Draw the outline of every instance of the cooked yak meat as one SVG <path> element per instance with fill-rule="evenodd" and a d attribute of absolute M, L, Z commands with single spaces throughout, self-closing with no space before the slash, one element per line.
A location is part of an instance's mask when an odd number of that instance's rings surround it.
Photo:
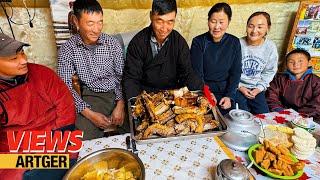
<path fill-rule="evenodd" d="M 182 88 L 178 90 L 168 90 L 155 93 L 147 93 L 144 91 L 137 98 L 135 105 L 133 108 L 133 116 L 143 119 L 141 124 L 135 128 L 138 133 L 136 136 L 137 139 L 146 139 L 155 134 L 162 136 L 183 135 L 193 133 L 201 133 L 204 131 L 215 129 L 219 126 L 219 122 L 213 119 L 213 114 L 207 114 L 212 107 L 208 101 L 204 96 L 188 91 L 187 88 Z"/>

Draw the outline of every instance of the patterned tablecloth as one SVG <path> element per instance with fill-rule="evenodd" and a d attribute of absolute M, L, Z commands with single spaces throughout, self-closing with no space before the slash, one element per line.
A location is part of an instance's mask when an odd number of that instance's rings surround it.
<path fill-rule="evenodd" d="M 216 137 L 211 137 L 209 138 L 204 138 L 185 140 L 172 141 L 148 144 L 137 144 L 138 154 L 144 164 L 146 172 L 146 179 L 212 179 L 212 175 L 215 168 L 221 160 L 228 158 L 234 158 L 246 165 L 249 163 L 246 152 L 231 151 Z M 121 148 L 126 149 L 125 138 L 130 134 L 124 134 L 105 138 L 101 138 L 88 141 L 84 141 L 84 146 L 79 154 L 79 159 L 95 151 L 106 148 Z M 287 125 L 285 124 L 300 115 L 293 110 L 287 110 L 280 113 L 270 113 L 256 116 L 257 121 L 260 118 L 263 124 L 278 124 Z M 306 161 L 305 173 L 303 175 L 300 179 L 320 179 L 320 151 L 313 153 L 313 156 Z M 249 170 L 255 175 L 256 179 L 269 179 L 252 168 Z M 320 125 L 317 125 L 315 133 L 320 135 Z"/>
<path fill-rule="evenodd" d="M 257 115 L 256 115 L 255 119 L 262 122 L 264 126 L 265 125 L 270 124 L 287 126 L 291 126 L 289 122 L 298 117 L 300 117 L 300 114 L 295 111 L 291 109 L 288 109 L 281 112 L 273 112 L 265 114 Z M 305 160 L 306 165 L 304 169 L 304 174 L 298 179 L 303 180 L 310 179 L 319 180 L 320 178 L 320 148 L 318 143 L 318 146 L 314 154 L 307 160 Z M 248 157 L 246 153 L 246 152 L 233 151 L 234 154 L 237 160 L 241 162 L 245 165 L 248 165 L 249 161 Z M 266 179 L 272 179 L 262 175 L 264 174 L 255 168 L 251 168 L 250 171 L 256 178 L 257 179 L 261 180 Z M 312 133 L 315 137 L 319 138 L 320 136 L 320 125 L 316 123 L 316 130 Z"/>
<path fill-rule="evenodd" d="M 211 175 L 214 169 L 221 160 L 234 157 L 230 150 L 216 137 L 209 137 L 207 138 L 203 138 L 187 140 L 172 141 L 148 144 L 137 144 L 137 148 L 139 151 L 138 155 L 144 164 L 146 172 L 146 179 L 189 179 L 201 180 L 212 179 Z M 125 134 L 123 135 L 119 135 L 106 138 L 101 138 L 88 141 L 84 141 L 84 146 L 79 154 L 79 159 L 95 151 L 105 148 L 121 148 L 126 149 L 125 137 L 130 134 Z"/>

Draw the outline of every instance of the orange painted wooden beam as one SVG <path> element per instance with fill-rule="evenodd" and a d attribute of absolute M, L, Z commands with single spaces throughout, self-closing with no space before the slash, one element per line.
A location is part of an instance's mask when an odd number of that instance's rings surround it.
<path fill-rule="evenodd" d="M 98 0 L 104 9 L 150 9 L 152 1 L 153 0 Z M 216 3 L 222 1 L 218 0 L 177 0 L 178 6 L 180 8 L 186 8 L 198 6 L 211 6 Z M 236 4 L 257 3 L 280 2 L 294 2 L 298 0 L 227 0 L 223 2 L 226 2 L 230 4 Z M 36 7 L 39 8 L 49 8 L 50 6 L 49 0 L 36 0 Z M 13 7 L 24 7 L 23 2 L 22 0 L 12 0 L 12 3 L 11 3 Z M 26 2 L 27 6 L 33 8 L 33 4 L 34 0 L 26 0 Z"/>

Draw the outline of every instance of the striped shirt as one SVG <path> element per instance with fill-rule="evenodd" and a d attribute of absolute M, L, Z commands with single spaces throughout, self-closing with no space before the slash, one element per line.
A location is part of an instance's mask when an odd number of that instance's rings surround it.
<path fill-rule="evenodd" d="M 114 90 L 117 100 L 123 99 L 121 82 L 124 64 L 123 52 L 120 43 L 116 39 L 106 34 L 101 33 L 95 48 L 91 46 L 84 44 L 79 34 L 73 36 L 59 49 L 58 60 L 58 73 L 71 91 L 75 101 L 77 112 L 79 113 L 87 107 L 90 108 L 90 105 L 83 100 L 72 87 L 72 75 L 77 74 L 79 77 L 81 85 L 87 86 L 91 90 L 95 92 L 106 92 Z"/>

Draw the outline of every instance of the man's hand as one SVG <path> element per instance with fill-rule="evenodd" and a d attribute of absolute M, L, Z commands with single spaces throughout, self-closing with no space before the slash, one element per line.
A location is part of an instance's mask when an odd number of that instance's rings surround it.
<path fill-rule="evenodd" d="M 97 112 L 90 110 L 92 109 L 86 108 L 80 113 L 83 115 L 93 123 L 94 123 L 96 127 L 98 127 L 102 129 L 105 129 L 112 124 L 111 119 L 107 117 L 104 114 Z"/>
<path fill-rule="evenodd" d="M 113 111 L 111 115 L 112 123 L 116 125 L 122 125 L 125 117 L 125 109 L 124 102 L 123 100 L 119 100 L 118 99 L 117 104 Z"/>
<path fill-rule="evenodd" d="M 220 105 L 222 109 L 229 109 L 231 106 L 231 99 L 228 97 L 224 97 L 220 100 L 219 105 Z"/>

